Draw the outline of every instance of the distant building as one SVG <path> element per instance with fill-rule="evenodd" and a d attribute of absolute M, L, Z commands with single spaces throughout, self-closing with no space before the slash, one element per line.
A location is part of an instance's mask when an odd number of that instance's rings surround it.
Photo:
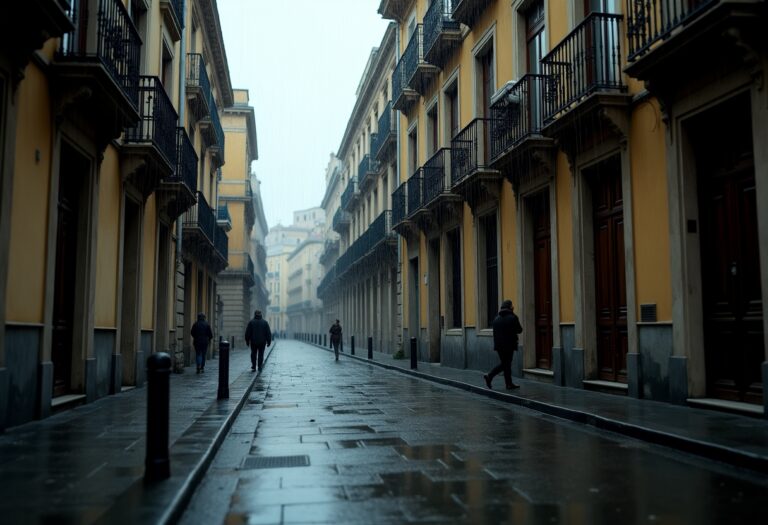
<path fill-rule="evenodd" d="M 287 292 L 287 305 L 286 312 L 288 319 L 287 329 L 290 334 L 316 334 L 323 331 L 321 324 L 322 303 L 317 297 L 317 287 L 322 276 L 322 268 L 319 261 L 320 255 L 323 248 L 323 239 L 318 235 L 313 235 L 298 246 L 287 258 L 288 277 Z"/>

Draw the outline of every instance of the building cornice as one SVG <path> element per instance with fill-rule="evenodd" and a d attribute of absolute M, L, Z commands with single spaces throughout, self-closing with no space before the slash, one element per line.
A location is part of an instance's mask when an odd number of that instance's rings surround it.
<path fill-rule="evenodd" d="M 217 0 L 196 0 L 208 50 L 210 54 L 209 58 L 213 66 L 216 79 L 216 84 L 224 108 L 234 105 L 234 99 L 225 47 L 223 37 L 217 4 Z"/>

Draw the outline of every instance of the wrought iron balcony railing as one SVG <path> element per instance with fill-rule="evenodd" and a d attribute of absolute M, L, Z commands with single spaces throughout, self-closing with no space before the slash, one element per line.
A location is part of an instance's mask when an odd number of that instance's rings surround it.
<path fill-rule="evenodd" d="M 217 224 L 221 227 L 228 231 L 232 228 L 232 221 L 228 206 L 225 202 L 218 207 L 217 212 Z"/>
<path fill-rule="evenodd" d="M 422 168 L 423 178 L 423 204 L 429 204 L 442 194 L 449 192 L 451 187 L 450 180 L 450 156 L 451 152 L 450 148 L 441 148 L 426 162 Z"/>
<path fill-rule="evenodd" d="M 217 252 L 224 261 L 228 261 L 228 237 L 226 232 L 221 226 L 216 226 L 215 229 L 213 242 L 215 251 Z"/>
<path fill-rule="evenodd" d="M 583 98 L 594 92 L 608 90 L 627 91 L 622 77 L 621 32 L 622 15 L 599 13 L 593 13 L 588 16 L 548 54 L 541 61 L 548 79 L 545 100 L 544 122 L 550 122 L 560 113 L 569 109 Z"/>
<path fill-rule="evenodd" d="M 250 254 L 245 254 L 246 264 L 246 272 L 253 277 L 254 275 L 255 277 L 255 266 L 252 258 Z"/>
<path fill-rule="evenodd" d="M 407 181 L 407 213 L 409 218 L 413 216 L 422 206 L 424 202 L 423 197 L 423 169 L 419 168 Z"/>
<path fill-rule="evenodd" d="M 543 121 L 543 108 L 547 77 L 537 74 L 526 74 L 500 97 L 493 105 L 491 109 L 493 117 L 491 124 L 491 162 L 495 161 L 516 146 L 527 137 L 538 134 L 541 130 Z"/>
<path fill-rule="evenodd" d="M 405 91 L 405 61 L 401 58 L 397 63 L 392 75 L 392 102 L 395 109 L 403 110 L 407 105 L 407 98 Z"/>
<path fill-rule="evenodd" d="M 63 36 L 60 44 L 59 55 L 63 60 L 77 62 L 97 61 L 104 67 L 132 104 L 134 109 L 138 109 L 138 97 L 141 39 L 122 0 L 98 0 L 98 12 L 92 12 L 83 7 L 84 2 L 71 2 L 67 11 L 74 26 L 75 30 Z M 95 31 L 90 30 L 95 26 Z"/>
<path fill-rule="evenodd" d="M 317 288 L 317 296 L 322 299 L 327 296 L 328 293 L 336 278 L 336 264 L 328 269 Z"/>
<path fill-rule="evenodd" d="M 424 34 L 424 25 L 418 23 L 403 54 L 402 59 L 404 63 L 404 70 L 403 72 L 405 85 L 420 93 L 423 93 L 428 76 L 437 73 L 437 68 L 427 62 L 425 57 Z"/>
<path fill-rule="evenodd" d="M 377 131 L 375 135 L 375 140 L 372 140 L 371 147 L 371 153 L 377 160 L 381 161 L 388 146 L 396 141 L 396 132 L 394 124 L 395 123 L 393 114 L 392 103 L 391 101 L 386 104 L 382 113 L 379 117 Z"/>
<path fill-rule="evenodd" d="M 424 47 L 426 60 L 433 63 L 437 63 L 439 59 L 441 39 L 448 33 L 455 33 L 460 34 L 460 24 L 452 18 L 453 6 L 456 0 L 433 0 L 424 17 Z"/>
<path fill-rule="evenodd" d="M 475 118 L 451 140 L 451 183 L 453 187 L 475 172 L 488 167 L 490 163 L 490 134 L 492 118 Z"/>
<path fill-rule="evenodd" d="M 353 176 L 349 181 L 346 188 L 342 194 L 340 198 L 340 208 L 345 211 L 348 210 L 355 197 L 357 190 L 357 179 Z"/>
<path fill-rule="evenodd" d="M 392 231 L 393 223 L 393 216 L 391 210 L 385 210 L 374 220 L 360 237 L 354 241 L 342 255 L 338 259 L 335 266 L 335 277 L 340 278 L 349 270 L 362 262 L 383 244 L 389 240 L 395 239 Z"/>
<path fill-rule="evenodd" d="M 197 196 L 197 203 L 185 213 L 183 224 L 183 228 L 195 229 L 199 229 L 211 244 L 215 243 L 214 234 L 216 227 L 216 218 L 207 201 L 202 193 L 198 191 Z"/>
<path fill-rule="evenodd" d="M 126 128 L 124 135 L 124 142 L 132 144 L 151 144 L 161 153 L 170 167 L 175 166 L 177 136 L 176 127 L 178 116 L 159 78 L 152 76 L 140 76 L 139 81 L 138 93 L 139 99 L 139 111 L 140 119 L 135 126 Z"/>
<path fill-rule="evenodd" d="M 405 220 L 407 211 L 406 200 L 406 191 L 407 183 L 401 183 L 395 190 L 392 195 L 392 214 L 393 226 L 401 223 Z"/>
<path fill-rule="evenodd" d="M 650 50 L 651 46 L 658 41 L 668 37 L 674 29 L 688 22 L 702 13 L 721 0 L 627 0 L 627 36 L 629 51 L 628 60 L 633 61 Z"/>
<path fill-rule="evenodd" d="M 197 180 L 198 158 L 194 148 L 186 132 L 185 128 L 181 127 L 176 128 L 175 168 L 173 174 L 165 179 L 166 182 L 175 182 L 184 184 L 192 195 L 196 194 L 197 188 Z"/>
<path fill-rule="evenodd" d="M 358 167 L 358 176 L 359 186 L 362 188 L 366 187 L 369 182 L 371 182 L 378 172 L 379 168 L 379 162 L 372 158 L 370 154 L 363 155 L 363 157 Z"/>
<path fill-rule="evenodd" d="M 198 94 L 196 105 L 198 110 L 197 117 L 202 118 L 207 117 L 211 111 L 210 103 L 212 102 L 211 92 L 212 92 L 210 81 L 202 55 L 197 53 L 187 53 L 186 77 L 186 85 L 188 90 L 196 91 Z"/>
<path fill-rule="evenodd" d="M 349 225 L 350 221 L 350 213 L 339 208 L 335 213 L 332 220 L 332 227 L 334 231 L 340 232 L 344 229 L 344 227 Z"/>
<path fill-rule="evenodd" d="M 211 96 L 211 111 L 210 116 L 213 133 L 210 136 L 212 139 L 211 147 L 217 148 L 222 159 L 224 156 L 224 152 L 225 136 L 218 112 L 212 94 Z"/>

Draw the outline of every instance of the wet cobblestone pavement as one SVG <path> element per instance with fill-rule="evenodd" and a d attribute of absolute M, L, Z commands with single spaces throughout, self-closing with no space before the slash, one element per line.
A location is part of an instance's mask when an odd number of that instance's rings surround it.
<path fill-rule="evenodd" d="M 242 524 L 312 523 L 566 523 L 578 524 L 625 523 L 768 523 L 768 480 L 765 476 L 581 425 L 347 359 L 335 363 L 332 354 L 302 343 L 283 341 L 272 356 L 182 519 L 183 524 L 213 523 Z"/>

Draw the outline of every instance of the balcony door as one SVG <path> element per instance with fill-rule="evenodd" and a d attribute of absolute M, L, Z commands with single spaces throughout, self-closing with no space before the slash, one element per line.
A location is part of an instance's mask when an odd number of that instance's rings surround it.
<path fill-rule="evenodd" d="M 533 229 L 533 259 L 535 330 L 535 341 L 536 363 L 537 368 L 551 369 L 552 363 L 553 329 L 552 304 L 551 253 L 550 209 L 549 202 L 549 190 L 544 190 L 529 198 Z"/>
<path fill-rule="evenodd" d="M 541 61 L 546 51 L 547 46 L 546 39 L 544 0 L 536 0 L 525 13 L 526 25 L 526 50 L 527 72 L 533 74 L 543 74 L 543 67 Z M 540 129 L 543 112 L 541 81 L 532 79 L 528 84 L 529 94 L 529 102 L 527 118 L 529 124 L 526 129 Z"/>

